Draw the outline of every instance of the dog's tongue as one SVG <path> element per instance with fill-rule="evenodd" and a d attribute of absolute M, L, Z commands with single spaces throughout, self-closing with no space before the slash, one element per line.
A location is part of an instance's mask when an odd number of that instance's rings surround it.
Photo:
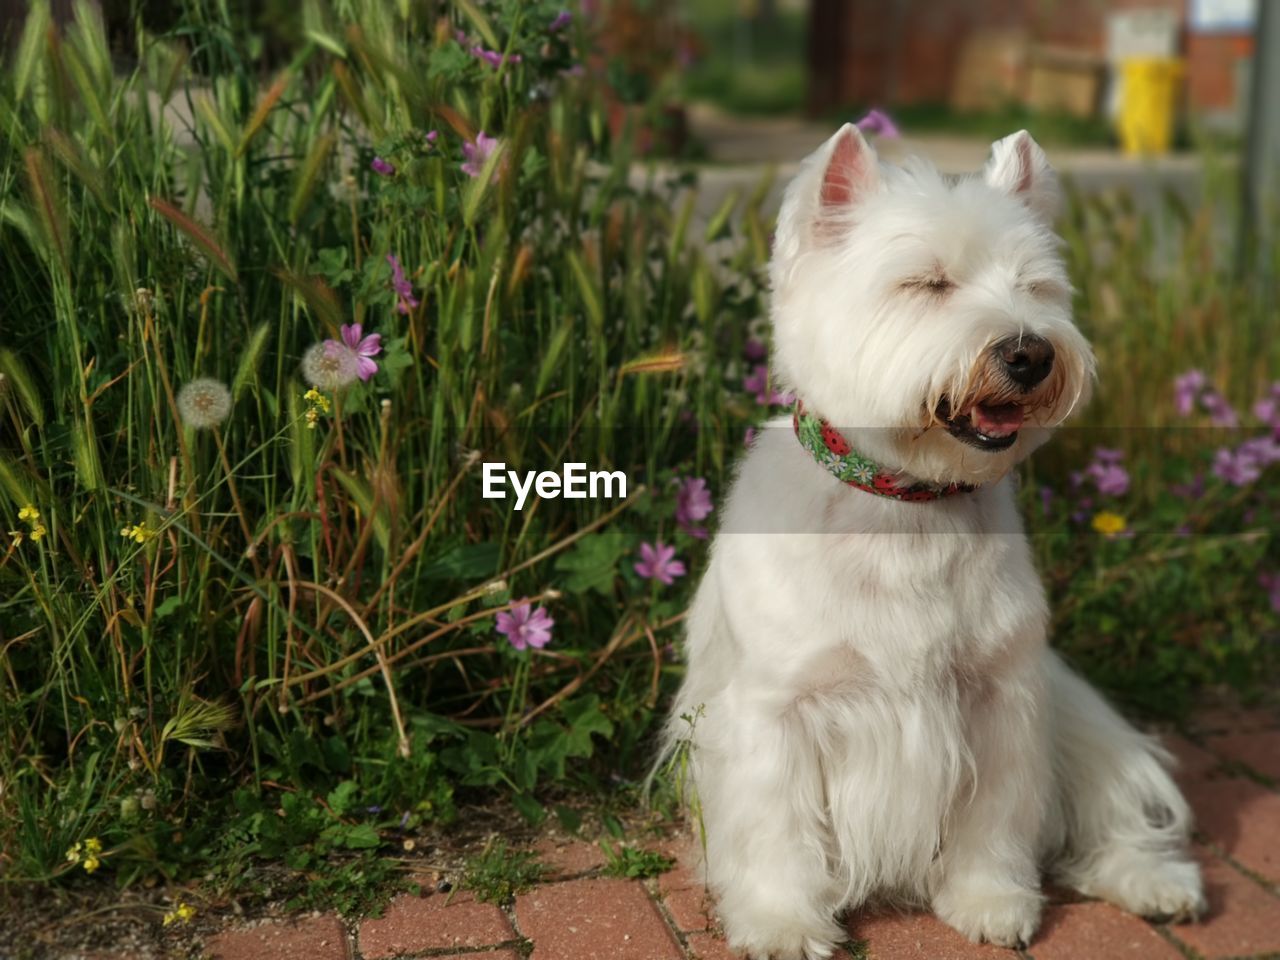
<path fill-rule="evenodd" d="M 972 421 L 975 428 L 986 436 L 1001 437 L 1017 432 L 1024 420 L 1023 408 L 1017 404 L 1005 404 L 1001 405 L 978 405 L 973 408 Z"/>

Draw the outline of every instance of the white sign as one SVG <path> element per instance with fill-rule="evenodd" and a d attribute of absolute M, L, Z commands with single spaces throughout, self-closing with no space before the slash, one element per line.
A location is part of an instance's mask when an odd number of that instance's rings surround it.
<path fill-rule="evenodd" d="M 1190 28 L 1197 32 L 1232 32 L 1252 30 L 1256 22 L 1258 0 L 1190 0 Z"/>

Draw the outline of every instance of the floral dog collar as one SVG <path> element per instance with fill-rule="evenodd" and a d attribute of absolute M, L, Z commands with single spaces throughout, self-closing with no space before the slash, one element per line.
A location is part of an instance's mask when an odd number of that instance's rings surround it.
<path fill-rule="evenodd" d="M 976 488 L 972 485 L 959 483 L 940 485 L 920 483 L 903 485 L 896 475 L 883 471 L 877 464 L 854 451 L 846 438 L 835 428 L 818 416 L 805 410 L 801 402 L 797 400 L 793 414 L 793 427 L 801 444 L 817 462 L 845 484 L 873 494 L 909 502 L 931 501 L 956 494 L 970 492 Z"/>

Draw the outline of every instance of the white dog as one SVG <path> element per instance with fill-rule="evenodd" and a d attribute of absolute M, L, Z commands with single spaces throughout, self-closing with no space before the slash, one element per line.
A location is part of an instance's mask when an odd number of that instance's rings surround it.
<path fill-rule="evenodd" d="M 1072 323 L 1070 287 L 1051 222 L 1058 200 L 1056 179 L 1040 147 L 1023 131 L 997 142 L 982 175 L 950 182 L 924 163 L 882 164 L 856 128 L 846 125 L 805 163 L 782 203 L 772 266 L 775 369 L 799 399 L 796 416 L 774 422 L 752 446 L 735 481 L 689 621 L 688 672 L 667 728 L 667 751 L 688 742 L 709 883 L 731 946 L 755 958 L 826 958 L 846 936 L 835 916 L 875 895 L 930 905 L 939 917 L 973 940 L 1013 946 L 1028 944 L 1039 922 L 1041 867 L 1077 890 L 1145 916 L 1195 917 L 1204 905 L 1198 868 L 1186 853 L 1190 811 L 1166 771 L 1168 754 L 1126 722 L 1046 646 L 1047 603 L 1016 511 L 1011 470 L 1087 397 L 1093 374 L 1091 349 Z"/>

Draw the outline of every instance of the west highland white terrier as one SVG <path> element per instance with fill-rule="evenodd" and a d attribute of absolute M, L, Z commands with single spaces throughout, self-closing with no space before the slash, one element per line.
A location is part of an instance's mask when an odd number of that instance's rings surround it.
<path fill-rule="evenodd" d="M 981 175 L 951 181 L 923 162 L 882 164 L 857 129 L 847 124 L 808 160 L 784 196 L 771 267 L 776 372 L 797 397 L 796 413 L 762 431 L 739 469 L 689 620 L 686 676 L 666 731 L 668 752 L 687 742 L 703 841 L 706 877 L 731 947 L 756 959 L 827 958 L 846 936 L 836 916 L 873 898 L 924 904 L 970 939 L 1018 948 L 1029 943 L 1039 924 L 1041 869 L 1079 891 L 1148 917 L 1192 918 L 1205 906 L 1198 868 L 1186 851 L 1191 812 L 1167 772 L 1168 754 L 1127 722 L 1047 647 L 1049 610 L 1015 506 L 1012 468 L 1087 398 L 1093 376 L 1092 350 L 1072 322 L 1071 289 L 1052 224 L 1059 187 L 1043 152 L 1025 131 L 997 141 Z"/>

